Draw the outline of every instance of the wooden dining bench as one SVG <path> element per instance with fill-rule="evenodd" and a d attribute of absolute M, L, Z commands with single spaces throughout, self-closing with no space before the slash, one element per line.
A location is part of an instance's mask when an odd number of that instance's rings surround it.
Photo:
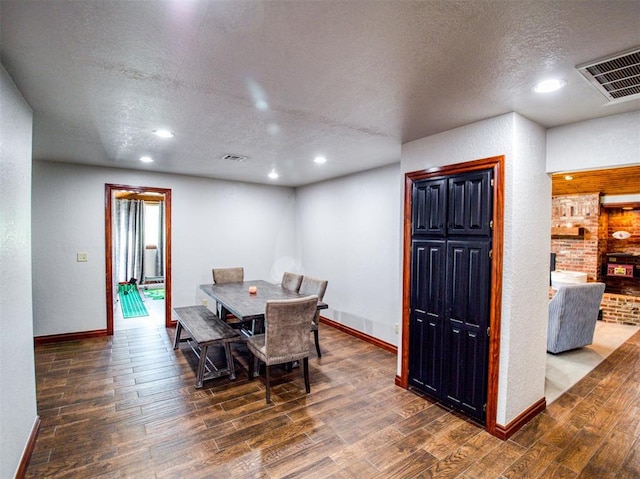
<path fill-rule="evenodd" d="M 178 349 L 180 342 L 187 342 L 193 351 L 199 359 L 196 376 L 196 388 L 201 388 L 205 380 L 219 377 L 225 375 L 229 375 L 230 379 L 235 379 L 235 371 L 231 351 L 230 342 L 240 339 L 240 334 L 206 307 L 201 305 L 173 308 L 173 314 L 177 322 L 173 350 Z M 226 359 L 226 367 L 218 367 L 207 356 L 207 348 L 212 345 L 224 347 Z M 188 338 L 180 339 L 183 328 L 189 334 Z"/>

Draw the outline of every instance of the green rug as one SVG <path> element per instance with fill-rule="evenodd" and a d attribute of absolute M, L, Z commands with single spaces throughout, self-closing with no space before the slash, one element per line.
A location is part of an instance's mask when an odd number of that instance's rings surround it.
<path fill-rule="evenodd" d="M 140 317 L 149 315 L 147 310 L 143 303 L 138 291 L 137 287 L 128 285 L 119 285 L 119 292 L 120 302 L 124 318 Z"/>
<path fill-rule="evenodd" d="M 144 290 L 143 292 L 145 296 L 151 299 L 156 300 L 161 300 L 165 298 L 165 292 L 164 288 L 155 288 L 157 289 L 152 289 Z"/>

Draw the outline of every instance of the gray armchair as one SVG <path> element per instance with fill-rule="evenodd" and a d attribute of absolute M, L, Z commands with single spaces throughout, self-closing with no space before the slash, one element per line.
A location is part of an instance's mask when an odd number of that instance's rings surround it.
<path fill-rule="evenodd" d="M 308 365 L 309 347 L 309 325 L 316 312 L 318 299 L 316 295 L 307 297 L 285 300 L 275 300 L 267 301 L 265 315 L 265 333 L 248 337 L 246 344 L 253 357 L 249 362 L 250 369 L 249 374 L 250 379 L 258 375 L 259 361 L 265 362 L 266 390 L 266 402 L 271 404 L 270 383 L 270 366 L 302 360 L 306 393 L 310 392 Z"/>
<path fill-rule="evenodd" d="M 592 344 L 595 327 L 605 287 L 605 283 L 577 283 L 562 286 L 558 289 L 556 294 L 549 303 L 549 313 L 547 347 L 547 352 L 558 353 Z"/>
<path fill-rule="evenodd" d="M 328 280 L 322 280 L 308 276 L 304 276 L 298 292 L 304 295 L 315 295 L 318 297 L 318 301 L 322 302 L 328 284 Z M 319 333 L 318 329 L 319 317 L 319 312 L 317 309 L 316 312 L 311 323 L 310 329 L 313 333 L 318 358 L 321 358 L 321 352 L 319 344 Z"/>

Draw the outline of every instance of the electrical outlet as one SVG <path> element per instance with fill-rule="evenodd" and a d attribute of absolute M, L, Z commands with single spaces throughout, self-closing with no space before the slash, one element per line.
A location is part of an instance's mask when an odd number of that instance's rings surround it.
<path fill-rule="evenodd" d="M 87 262 L 88 260 L 88 253 L 84 252 L 78 252 L 77 255 L 77 262 Z"/>
<path fill-rule="evenodd" d="M 396 323 L 394 325 L 394 332 L 395 334 L 399 334 L 399 325 L 400 324 Z"/>
<path fill-rule="evenodd" d="M 203 306 L 208 306 L 208 299 L 206 298 L 202 298 L 201 301 Z"/>

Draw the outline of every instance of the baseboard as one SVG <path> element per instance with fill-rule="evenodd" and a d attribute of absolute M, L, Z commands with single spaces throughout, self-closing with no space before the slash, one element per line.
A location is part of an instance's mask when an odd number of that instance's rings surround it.
<path fill-rule="evenodd" d="M 34 337 L 34 343 L 36 346 L 50 343 L 70 341 L 101 337 L 107 336 L 107 330 L 106 329 L 102 330 L 97 330 L 80 332 L 59 334 L 55 335 L 41 336 Z"/>
<path fill-rule="evenodd" d="M 397 347 L 391 344 L 371 336 L 322 316 L 320 316 L 320 322 L 346 333 L 359 339 L 384 349 L 397 355 Z"/>
<path fill-rule="evenodd" d="M 21 479 L 25 478 L 27 469 L 35 446 L 36 440 L 40 430 L 41 422 L 40 417 L 36 416 L 33 426 L 24 450 L 15 475 L 15 479 Z"/>
<path fill-rule="evenodd" d="M 495 436 L 503 440 L 507 440 L 509 438 L 528 422 L 540 413 L 546 409 L 546 400 L 544 397 L 525 410 L 506 426 L 498 424 L 495 425 L 495 429 L 489 432 Z"/>

